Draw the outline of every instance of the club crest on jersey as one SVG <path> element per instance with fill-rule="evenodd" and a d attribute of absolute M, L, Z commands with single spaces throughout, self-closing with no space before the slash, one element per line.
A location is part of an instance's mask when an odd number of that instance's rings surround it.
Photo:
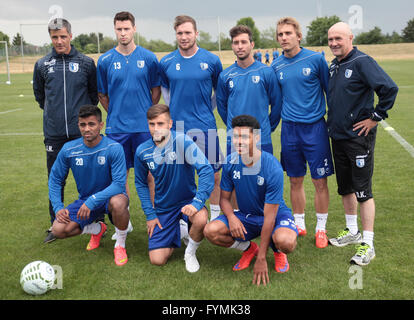
<path fill-rule="evenodd" d="M 261 186 L 264 184 L 264 178 L 260 176 L 257 176 L 257 183 L 260 187 Z"/>
<path fill-rule="evenodd" d="M 97 158 L 98 164 L 103 165 L 104 165 L 106 161 L 105 156 L 98 156 Z"/>
<path fill-rule="evenodd" d="M 138 60 L 137 63 L 138 68 L 142 68 L 140 69 L 144 68 L 145 64 L 145 61 L 143 60 Z"/>
<path fill-rule="evenodd" d="M 79 63 L 69 62 L 69 69 L 70 71 L 75 73 L 79 71 Z"/>
<path fill-rule="evenodd" d="M 200 63 L 200 68 L 203 70 L 207 70 L 208 68 L 208 64 L 206 63 L 202 63 L 204 62 Z"/>
<path fill-rule="evenodd" d="M 361 158 L 357 158 L 356 161 L 356 166 L 359 168 L 363 168 L 365 164 L 365 159 Z"/>
<path fill-rule="evenodd" d="M 302 72 L 304 76 L 309 76 L 311 72 L 311 68 L 304 68 L 303 67 Z"/>
<path fill-rule="evenodd" d="M 180 65 L 178 62 L 176 65 L 176 70 L 179 71 L 180 69 Z"/>
<path fill-rule="evenodd" d="M 349 69 L 346 69 L 345 72 L 345 76 L 346 78 L 350 78 L 352 75 L 353 71 Z"/>
<path fill-rule="evenodd" d="M 259 83 L 260 79 L 260 76 L 252 76 L 252 82 L 255 83 Z"/>
<path fill-rule="evenodd" d="M 317 173 L 319 176 L 323 176 L 324 175 L 326 171 L 325 172 L 325 168 L 321 167 L 323 168 L 317 168 Z"/>

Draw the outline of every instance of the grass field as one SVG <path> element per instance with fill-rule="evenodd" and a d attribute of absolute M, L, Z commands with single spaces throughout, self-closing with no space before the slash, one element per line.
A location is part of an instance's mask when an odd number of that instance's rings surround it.
<path fill-rule="evenodd" d="M 414 299 L 414 266 L 413 226 L 414 198 L 414 159 L 380 126 L 377 138 L 373 187 L 376 203 L 375 245 L 377 257 L 370 265 L 362 269 L 363 289 L 351 289 L 348 282 L 351 278 L 349 260 L 355 251 L 353 247 L 317 249 L 314 245 L 314 231 L 316 219 L 313 207 L 313 188 L 309 176 L 305 179 L 308 198 L 306 209 L 308 236 L 298 239 L 297 249 L 289 255 L 290 271 L 285 274 L 278 274 L 273 270 L 274 262 L 270 250 L 268 256 L 271 283 L 264 287 L 252 286 L 252 265 L 249 269 L 236 273 L 231 269 L 240 256 L 239 251 L 216 247 L 204 240 L 197 253 L 202 268 L 195 274 L 186 273 L 183 260 L 184 248 L 177 249 L 167 264 L 162 267 L 151 266 L 148 258 L 145 222 L 131 174 L 129 184 L 132 192 L 130 208 L 134 231 L 129 234 L 127 241 L 128 263 L 119 269 L 113 262 L 113 242 L 110 238 L 113 232 L 113 226 L 109 224 L 108 236 L 102 240 L 101 247 L 91 252 L 84 250 L 90 237 L 82 236 L 56 241 L 44 246 L 45 231 L 49 226 L 46 163 L 42 132 L 42 112 L 33 98 L 30 74 L 14 74 L 11 85 L 0 84 L 0 241 L 1 245 L 0 266 L 0 299 L 31 299 L 42 300 L 65 299 L 83 300 L 92 299 L 167 299 L 190 300 L 221 299 L 229 300 L 332 299 Z M 385 60 L 380 63 L 400 87 L 398 98 L 387 122 L 410 143 L 414 146 L 414 113 L 412 108 L 414 99 L 414 82 L 412 75 L 414 60 Z M 63 272 L 63 289 L 52 290 L 43 296 L 33 297 L 23 293 L 19 283 L 20 272 L 25 265 L 33 260 L 42 260 L 61 267 Z M 334 236 L 344 225 L 345 221 L 340 197 L 336 193 L 336 180 L 331 176 L 329 183 L 331 200 L 327 227 L 329 236 Z M 66 204 L 75 199 L 77 194 L 73 179 L 69 176 L 65 194 Z M 280 127 L 273 135 L 274 154 L 279 158 Z M 288 182 L 285 178 L 285 199 L 289 206 Z M 223 128 L 223 123 L 217 118 L 218 125 Z"/>

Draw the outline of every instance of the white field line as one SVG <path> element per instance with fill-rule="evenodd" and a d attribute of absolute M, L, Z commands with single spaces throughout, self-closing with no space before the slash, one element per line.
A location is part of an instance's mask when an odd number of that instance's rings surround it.
<path fill-rule="evenodd" d="M 0 136 L 36 136 L 43 135 L 43 133 L 41 132 L 29 132 L 27 133 L 0 133 Z"/>
<path fill-rule="evenodd" d="M 19 109 L 14 109 L 1 112 L 0 111 L 0 115 L 3 114 L 5 114 L 18 111 L 23 110 L 22 108 L 17 108 Z"/>
<path fill-rule="evenodd" d="M 414 147 L 410 144 L 401 136 L 395 131 L 395 129 L 388 125 L 388 123 L 384 120 L 383 120 L 379 123 L 383 126 L 384 130 L 388 132 L 410 155 L 414 158 Z"/>

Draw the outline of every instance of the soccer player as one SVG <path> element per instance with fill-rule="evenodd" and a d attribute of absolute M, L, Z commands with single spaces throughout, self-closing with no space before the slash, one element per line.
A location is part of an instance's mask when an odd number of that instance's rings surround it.
<path fill-rule="evenodd" d="M 151 137 L 149 133 L 146 118 L 146 112 L 151 105 L 158 103 L 161 95 L 159 73 L 159 64 L 155 54 L 135 44 L 134 37 L 136 29 L 134 16 L 128 12 L 118 12 L 114 18 L 114 27 L 118 43 L 116 47 L 103 54 L 98 61 L 97 72 L 99 99 L 103 107 L 108 113 L 106 127 L 106 135 L 121 144 L 124 149 L 128 174 L 130 169 L 134 166 L 134 155 L 137 147 Z M 153 178 L 149 176 L 149 182 L 153 194 Z M 129 195 L 128 182 L 126 186 L 127 194 Z M 129 232 L 133 229 L 129 222 Z M 117 238 L 115 233 L 113 239 Z"/>
<path fill-rule="evenodd" d="M 87 250 L 93 250 L 99 247 L 101 238 L 107 229 L 106 225 L 102 222 L 94 222 L 106 213 L 110 213 L 112 222 L 117 228 L 117 239 L 114 250 L 115 263 L 119 266 L 126 264 L 128 260 L 125 247 L 129 217 L 128 204 L 128 197 L 125 192 L 126 172 L 124 152 L 121 145 L 100 134 L 103 124 L 101 110 L 95 105 L 85 105 L 80 108 L 78 120 L 78 124 L 82 137 L 65 144 L 59 153 L 50 173 L 49 184 L 49 197 L 56 215 L 52 228 L 52 232 L 54 236 L 61 239 L 82 234 L 92 234 L 91 238 L 87 246 Z M 79 198 L 66 207 L 61 200 L 62 183 L 68 175 L 70 169 L 75 180 L 79 194 Z"/>
<path fill-rule="evenodd" d="M 271 132 L 275 130 L 280 120 L 280 111 L 282 104 L 282 99 L 280 87 L 272 68 L 254 60 L 253 54 L 254 43 L 252 37 L 252 33 L 249 26 L 239 25 L 234 27 L 230 31 L 230 35 L 232 42 L 232 49 L 237 58 L 236 62 L 224 70 L 220 75 L 218 82 L 216 98 L 218 112 L 226 126 L 229 133 L 227 137 L 227 155 L 231 155 L 232 143 L 231 125 L 233 117 L 243 114 L 248 114 L 254 116 L 259 122 L 261 126 L 261 150 L 273 153 L 273 149 L 271 137 Z M 271 112 L 269 115 L 269 104 L 271 107 Z"/>
<path fill-rule="evenodd" d="M 266 50 L 265 57 L 265 63 L 267 66 L 270 62 L 270 56 L 268 50 Z"/>
<path fill-rule="evenodd" d="M 375 204 L 372 192 L 372 178 L 374 166 L 374 151 L 377 127 L 378 122 L 388 117 L 387 111 L 393 107 L 398 92 L 398 88 L 394 81 L 389 77 L 373 58 L 358 50 L 353 44 L 353 34 L 348 24 L 340 22 L 331 27 L 328 32 L 328 44 L 335 58 L 330 67 L 328 103 L 328 131 L 331 138 L 339 194 L 341 195 L 346 219 L 346 228 L 340 232 L 336 238 L 328 239 L 331 244 L 340 247 L 350 244 L 358 244 L 357 251 L 350 262 L 360 265 L 367 265 L 375 256 L 374 237 Z M 359 204 L 363 233 L 358 232 L 357 213 Z M 378 102 L 374 109 L 374 91 L 378 97 Z"/>
<path fill-rule="evenodd" d="M 196 22 L 192 17 L 182 15 L 175 18 L 174 26 L 178 49 L 162 58 L 160 62 L 161 67 L 162 89 L 164 100 L 169 105 L 173 124 L 173 129 L 185 133 L 193 139 L 204 153 L 212 165 L 215 172 L 215 186 L 210 199 L 211 219 L 220 214 L 219 200 L 220 162 L 220 150 L 216 122 L 213 112 L 212 93 L 216 88 L 219 75 L 222 70 L 222 65 L 218 56 L 198 47 L 196 40 L 198 34 Z"/>
<path fill-rule="evenodd" d="M 279 54 L 278 50 L 274 48 L 272 53 L 273 59 L 272 61 L 274 61 L 278 58 Z"/>
<path fill-rule="evenodd" d="M 327 177 L 334 173 L 329 140 L 324 117 L 326 110 L 326 103 L 325 96 L 328 86 L 328 67 L 325 59 L 320 53 L 308 50 L 300 46 L 302 35 L 299 24 L 295 18 L 287 17 L 279 20 L 277 24 L 277 39 L 283 50 L 283 55 L 273 62 L 272 66 L 282 89 L 283 101 L 281 116 L 282 120 L 281 139 L 281 163 L 290 180 L 290 192 L 292 207 L 300 235 L 306 235 L 305 213 L 306 197 L 303 185 L 308 163 L 313 184 L 315 189 L 314 204 L 316 212 L 317 221 L 315 229 L 315 245 L 319 248 L 325 248 L 328 244 L 328 239 L 326 233 L 326 224 L 328 216 L 329 196 Z"/>
<path fill-rule="evenodd" d="M 96 68 L 93 59 L 77 51 L 71 44 L 72 37 L 71 24 L 65 19 L 52 19 L 47 27 L 53 47 L 51 52 L 36 62 L 33 74 L 33 89 L 35 98 L 40 108 L 44 110 L 43 119 L 44 142 L 46 150 L 48 177 L 59 152 L 65 143 L 81 136 L 77 123 L 79 110 L 83 104 L 98 104 L 96 80 Z M 49 200 L 49 210 L 51 226 L 55 219 L 55 213 Z M 44 243 L 50 242 L 56 239 L 49 228 Z M 63 201 L 65 179 L 63 179 L 61 200 Z"/>
<path fill-rule="evenodd" d="M 220 205 L 224 213 L 206 226 L 204 230 L 205 237 L 214 244 L 222 247 L 233 248 L 243 251 L 242 257 L 233 268 L 234 272 L 245 269 L 250 265 L 253 258 L 257 256 L 253 272 L 254 272 L 253 283 L 266 285 L 269 281 L 266 254 L 269 246 L 274 250 L 275 270 L 281 273 L 289 271 L 289 265 L 286 254 L 292 252 L 296 246 L 297 230 L 291 211 L 285 204 L 283 197 L 283 182 L 284 176 L 282 167 L 274 156 L 257 148 L 257 143 L 260 138 L 260 124 L 255 118 L 249 115 L 240 115 L 232 119 L 233 135 L 233 142 L 237 151 L 228 156 L 222 170 Z M 231 193 L 234 189 L 236 192 L 239 211 L 234 211 L 230 201 Z M 260 235 L 260 246 L 251 241 Z"/>
<path fill-rule="evenodd" d="M 187 272 L 197 272 L 200 266 L 196 256 L 196 251 L 203 238 L 203 231 L 208 219 L 208 212 L 204 205 L 205 201 L 209 198 L 214 186 L 214 172 L 204 154 L 189 137 L 171 130 L 173 125 L 168 106 L 159 104 L 151 107 L 147 113 L 148 125 L 152 138 L 140 145 L 137 149 L 135 157 L 135 182 L 138 195 L 147 220 L 147 228 L 149 239 L 149 254 L 150 262 L 155 265 L 165 265 L 176 247 L 181 247 L 180 232 L 180 219 L 184 219 L 192 227 L 188 230 L 189 238 L 184 257 Z M 146 178 L 150 171 L 155 180 L 155 196 L 153 205 L 150 199 L 148 184 Z M 195 170 L 199 176 L 197 189 L 195 182 Z"/>

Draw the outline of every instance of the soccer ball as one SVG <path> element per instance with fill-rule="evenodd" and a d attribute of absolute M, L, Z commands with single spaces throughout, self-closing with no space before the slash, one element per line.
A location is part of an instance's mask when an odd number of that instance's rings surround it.
<path fill-rule="evenodd" d="M 40 295 L 45 293 L 52 288 L 55 281 L 55 271 L 51 265 L 43 261 L 34 261 L 25 266 L 21 273 L 20 279 L 20 283 L 24 291 L 29 294 L 34 295 Z"/>

